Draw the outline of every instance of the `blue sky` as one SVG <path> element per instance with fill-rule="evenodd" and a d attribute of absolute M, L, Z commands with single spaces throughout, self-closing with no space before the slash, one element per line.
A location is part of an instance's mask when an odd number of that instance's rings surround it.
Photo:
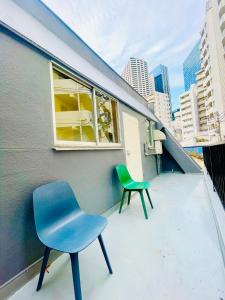
<path fill-rule="evenodd" d="M 112 67 L 120 74 L 123 68 L 131 56 L 145 59 L 148 63 L 150 70 L 160 63 L 169 67 L 169 77 L 172 97 L 173 109 L 178 108 L 179 96 L 184 90 L 182 63 L 200 37 L 199 33 L 204 17 L 206 0 L 101 0 L 42 0 L 55 12 L 95 51 Z"/>

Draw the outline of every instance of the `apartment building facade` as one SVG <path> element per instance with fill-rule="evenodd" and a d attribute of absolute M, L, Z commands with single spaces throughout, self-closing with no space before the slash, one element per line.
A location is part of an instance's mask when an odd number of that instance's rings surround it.
<path fill-rule="evenodd" d="M 206 103 L 205 101 L 206 108 L 208 131 L 208 133 L 212 142 L 217 142 L 225 139 L 225 67 L 223 38 L 224 18 L 225 18 L 224 11 L 224 1 L 212 0 L 207 2 L 206 9 L 206 13 L 203 27 L 201 31 L 201 44 L 200 48 L 201 56 L 201 65 L 205 72 Z"/>
<path fill-rule="evenodd" d="M 136 58 L 131 57 L 125 67 L 123 71 L 121 76 L 141 95 L 144 97 L 148 96 L 150 94 L 149 79 L 148 70 L 148 66 L 147 62 L 142 59 Z"/>
<path fill-rule="evenodd" d="M 189 91 L 186 92 L 181 95 L 180 96 L 180 106 L 181 124 L 182 128 L 183 146 L 192 146 L 196 144 L 196 138 L 198 134 L 199 128 L 199 119 L 198 115 L 197 98 L 197 89 L 196 85 L 192 85 Z"/>
<path fill-rule="evenodd" d="M 209 141 L 207 118 L 206 101 L 207 97 L 206 96 L 205 77 L 205 73 L 203 69 L 200 70 L 200 71 L 196 73 L 196 79 L 197 107 L 198 116 L 199 124 L 199 132 L 197 138 L 197 142 L 204 142 Z"/>
<path fill-rule="evenodd" d="M 222 42 L 224 50 L 225 50 L 225 0 L 218 0 L 219 11 L 220 25 L 221 32 L 222 36 Z"/>
<path fill-rule="evenodd" d="M 146 99 L 150 106 L 150 108 L 152 108 L 156 116 L 158 117 L 165 127 L 171 130 L 171 112 L 169 95 L 165 93 L 161 93 L 156 91 L 147 97 L 146 98 Z"/>

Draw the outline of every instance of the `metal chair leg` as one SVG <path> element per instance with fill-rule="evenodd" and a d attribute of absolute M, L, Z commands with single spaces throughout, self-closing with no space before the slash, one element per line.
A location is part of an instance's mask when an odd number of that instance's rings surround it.
<path fill-rule="evenodd" d="M 42 285 L 42 284 L 44 277 L 45 272 L 49 257 L 49 256 L 51 249 L 47 247 L 45 247 L 44 257 L 43 260 L 41 269 L 39 278 L 38 283 L 36 290 L 37 291 L 39 291 L 41 289 Z"/>
<path fill-rule="evenodd" d="M 98 236 L 98 237 L 101 248 L 106 262 L 108 269 L 110 274 L 114 274 L 113 273 L 108 257 L 104 244 L 101 234 Z"/>
<path fill-rule="evenodd" d="M 131 191 L 129 191 L 128 198 L 128 205 L 130 205 L 131 195 Z"/>
<path fill-rule="evenodd" d="M 150 195 L 148 189 L 146 189 L 146 193 L 148 197 L 150 204 L 153 210 L 153 208 L 154 208 L 152 203 Z"/>
<path fill-rule="evenodd" d="M 145 218 L 148 219 L 148 216 L 146 208 L 144 199 L 143 195 L 143 191 L 139 191 L 141 199 L 142 205 L 144 212 Z"/>
<path fill-rule="evenodd" d="M 70 253 L 71 263 L 72 271 L 73 281 L 75 297 L 76 300 L 82 300 L 81 286 L 80 281 L 79 263 L 78 258 L 78 253 Z"/>
<path fill-rule="evenodd" d="M 121 213 L 122 209 L 122 208 L 124 201 L 126 191 L 124 188 L 123 193 L 120 206 L 119 213 Z"/>

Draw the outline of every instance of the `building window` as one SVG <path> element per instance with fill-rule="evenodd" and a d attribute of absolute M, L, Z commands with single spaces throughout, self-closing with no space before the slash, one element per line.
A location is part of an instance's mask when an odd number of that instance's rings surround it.
<path fill-rule="evenodd" d="M 146 120 L 145 122 L 146 130 L 146 141 L 149 148 L 154 148 L 153 130 L 154 128 L 154 122 L 150 120 Z"/>
<path fill-rule="evenodd" d="M 118 117 L 117 110 L 118 112 L 117 102 L 111 97 L 98 90 L 96 93 L 97 114 L 98 134 L 99 142 L 102 143 L 119 143 L 118 128 Z"/>
<path fill-rule="evenodd" d="M 120 144 L 119 133 L 118 102 L 112 97 L 99 90 L 95 90 L 95 88 L 87 85 L 78 79 L 74 78 L 59 70 L 54 68 L 53 71 L 54 98 L 55 120 L 55 137 L 57 146 L 95 146 Z"/>

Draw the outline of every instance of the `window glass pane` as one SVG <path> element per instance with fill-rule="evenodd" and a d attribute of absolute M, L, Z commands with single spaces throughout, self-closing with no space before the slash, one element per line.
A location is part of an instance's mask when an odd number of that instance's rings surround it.
<path fill-rule="evenodd" d="M 57 140 L 64 141 L 95 142 L 94 126 L 93 105 L 92 90 L 73 79 L 63 74 L 56 70 L 53 71 L 54 85 L 55 107 L 56 133 Z"/>
<path fill-rule="evenodd" d="M 117 106 L 117 102 L 113 100 L 109 97 L 99 92 L 96 92 L 97 112 L 98 130 L 99 142 L 104 143 L 117 143 L 119 142 L 118 129 L 118 123 Z"/>

